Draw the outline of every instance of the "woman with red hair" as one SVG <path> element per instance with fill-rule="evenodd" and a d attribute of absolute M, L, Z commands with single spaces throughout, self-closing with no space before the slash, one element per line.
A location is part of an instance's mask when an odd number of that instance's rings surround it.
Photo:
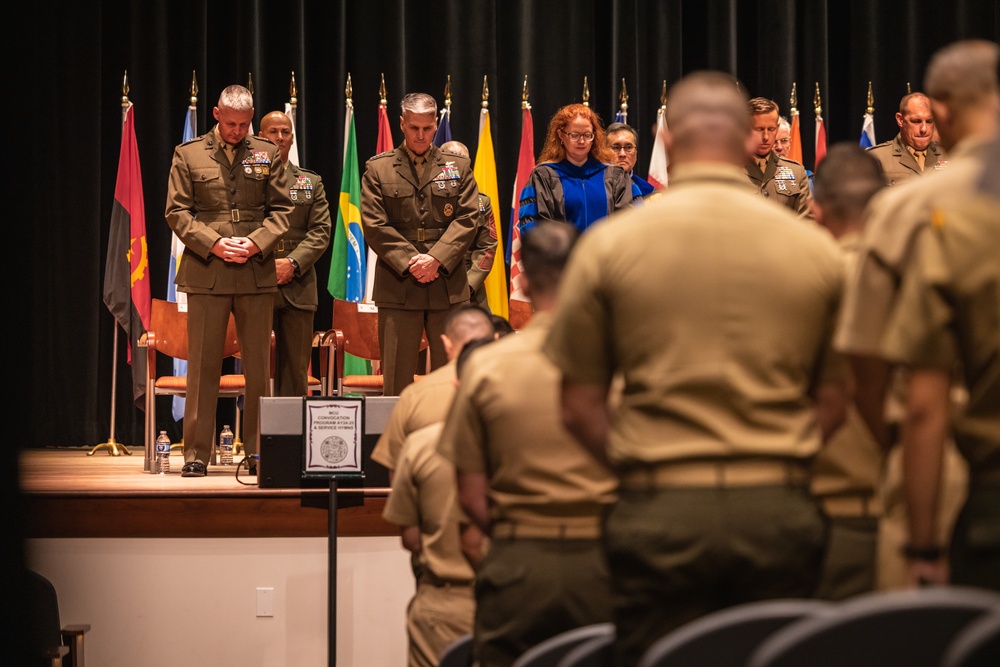
<path fill-rule="evenodd" d="M 617 210 L 627 207 L 632 202 L 632 187 L 628 174 L 614 162 L 614 157 L 606 143 L 605 132 L 596 113 L 587 106 L 580 104 L 570 104 L 559 109 L 550 120 L 544 146 L 527 184 L 521 193 L 518 224 L 522 234 L 538 220 L 549 219 L 569 222 L 582 231 Z"/>

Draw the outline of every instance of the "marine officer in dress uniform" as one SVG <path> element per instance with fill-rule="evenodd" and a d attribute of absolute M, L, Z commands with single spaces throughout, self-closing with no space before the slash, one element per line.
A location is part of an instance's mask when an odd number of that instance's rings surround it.
<path fill-rule="evenodd" d="M 616 635 L 616 665 L 634 665 L 654 641 L 685 622 L 727 606 L 761 599 L 809 596 L 818 579 L 825 536 L 824 519 L 808 488 L 810 462 L 839 421 L 817 411 L 816 400 L 834 369 L 827 369 L 829 334 L 835 321 L 843 280 L 843 259 L 829 233 L 754 195 L 745 182 L 746 147 L 752 128 L 746 97 L 723 72 L 701 72 L 684 77 L 668 95 L 666 140 L 672 169 L 670 187 L 651 204 L 623 213 L 615 225 L 598 226 L 583 235 L 568 264 L 544 351 L 562 374 L 562 416 L 570 430 L 594 455 L 608 461 L 619 477 L 618 501 L 604 513 L 602 542 L 611 574 Z M 619 400 L 610 404 L 617 377 L 623 379 Z M 663 285 L 683 283 L 685 290 L 664 290 Z"/>
<path fill-rule="evenodd" d="M 746 164 L 745 172 L 759 194 L 786 207 L 801 217 L 811 217 L 809 204 L 811 197 L 810 187 L 806 171 L 802 164 L 777 154 L 773 150 L 779 127 L 779 109 L 776 103 L 766 98 L 758 97 L 750 100 L 749 104 L 753 121 L 754 153 Z"/>
<path fill-rule="evenodd" d="M 425 330 L 430 345 L 432 370 L 448 361 L 440 336 L 450 307 L 470 300 L 465 258 L 479 224 L 478 191 L 468 159 L 441 151 L 431 143 L 437 126 L 437 104 L 429 94 L 411 93 L 402 98 L 400 124 L 405 140 L 400 147 L 369 159 L 362 181 L 361 210 L 366 240 L 377 256 L 372 297 L 379 310 L 379 334 L 385 395 L 397 395 L 412 382 L 417 369 L 420 337 Z"/>
<path fill-rule="evenodd" d="M 491 312 L 484 284 L 493 266 L 498 241 L 496 224 L 490 198 L 480 191 L 479 198 L 480 221 L 474 241 L 466 258 L 466 264 L 472 301 L 488 312 Z M 468 159 L 470 155 L 468 149 L 462 142 L 450 141 L 440 147 L 442 151 L 458 154 Z"/>
<path fill-rule="evenodd" d="M 254 472 L 258 436 L 259 399 L 268 394 L 271 325 L 274 295 L 278 290 L 273 250 L 288 228 L 292 208 L 285 171 L 278 147 L 267 140 L 247 134 L 253 117 L 253 99 L 248 89 L 234 84 L 223 90 L 213 114 L 218 123 L 210 132 L 175 148 L 169 176 L 165 216 L 169 226 L 185 246 L 175 282 L 179 291 L 188 293 L 189 368 L 183 430 L 185 463 L 182 476 L 206 476 L 215 434 L 215 418 L 223 356 L 223 348 L 230 312 L 235 317 L 245 378 L 244 450 Z"/>
<path fill-rule="evenodd" d="M 273 141 L 279 148 L 286 173 L 293 208 L 288 231 L 276 246 L 274 254 L 279 291 L 275 297 L 273 330 L 275 335 L 274 395 L 296 397 L 305 395 L 308 390 L 308 374 L 314 330 L 314 314 L 318 306 L 317 279 L 314 264 L 328 247 L 331 233 L 331 216 L 321 176 L 289 162 L 289 154 L 294 138 L 291 120 L 282 111 L 273 111 L 264 116 L 260 125 L 260 136 Z"/>
<path fill-rule="evenodd" d="M 944 151 L 932 138 L 934 130 L 934 119 L 928 98 L 924 93 L 914 92 L 903 97 L 895 117 L 900 130 L 894 139 L 876 145 L 867 149 L 877 159 L 887 184 L 891 186 L 902 183 L 916 176 L 944 167 Z"/>

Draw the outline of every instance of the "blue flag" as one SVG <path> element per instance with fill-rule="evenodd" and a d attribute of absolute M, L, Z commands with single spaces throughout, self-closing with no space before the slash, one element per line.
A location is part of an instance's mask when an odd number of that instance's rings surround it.
<path fill-rule="evenodd" d="M 620 108 L 616 114 L 613 122 L 627 124 L 627 110 Z"/>
<path fill-rule="evenodd" d="M 863 125 L 859 143 L 862 148 L 868 148 L 876 144 L 874 128 L 873 114 L 867 113 L 864 116 Z"/>
<path fill-rule="evenodd" d="M 167 300 L 171 302 L 178 302 L 178 294 L 176 290 L 175 280 L 183 252 L 184 246 L 176 235 L 172 233 L 171 247 L 170 251 L 171 255 L 168 264 L 167 291 Z M 182 138 L 182 143 L 192 140 L 196 135 L 197 119 L 195 106 L 189 106 L 185 113 L 185 117 Z M 184 416 L 185 398 L 180 396 L 174 396 L 172 403 L 172 415 L 175 421 L 181 420 Z M 173 359 L 173 376 L 186 376 L 188 361 L 179 359 Z M 186 304 L 186 295 L 181 292 L 180 297 L 183 303 Z"/>
<path fill-rule="evenodd" d="M 440 118 L 433 142 L 435 146 L 440 147 L 445 143 L 452 141 L 452 135 L 450 125 L 450 106 L 447 106 L 440 110 Z"/>

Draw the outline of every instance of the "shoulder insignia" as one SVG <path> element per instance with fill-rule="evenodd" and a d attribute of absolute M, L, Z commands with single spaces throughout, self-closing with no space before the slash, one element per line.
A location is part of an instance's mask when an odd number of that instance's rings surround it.
<path fill-rule="evenodd" d="M 371 157 L 369 161 L 377 159 L 380 159 L 392 156 L 395 152 L 395 150 L 389 150 Z"/>
<path fill-rule="evenodd" d="M 303 167 L 296 165 L 296 167 L 299 171 L 315 176 L 319 176 L 318 172 L 316 172 L 313 170 Z"/>
<path fill-rule="evenodd" d="M 206 140 L 207 135 L 202 135 L 191 139 L 181 144 L 183 146 L 185 146 L 204 141 Z"/>

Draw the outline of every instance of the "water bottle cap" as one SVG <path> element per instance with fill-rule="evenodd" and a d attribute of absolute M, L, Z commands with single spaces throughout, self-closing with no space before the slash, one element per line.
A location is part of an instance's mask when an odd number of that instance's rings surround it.
<path fill-rule="evenodd" d="M 230 427 L 227 423 L 225 426 L 224 424 L 224 430 L 227 429 L 231 428 Z"/>

